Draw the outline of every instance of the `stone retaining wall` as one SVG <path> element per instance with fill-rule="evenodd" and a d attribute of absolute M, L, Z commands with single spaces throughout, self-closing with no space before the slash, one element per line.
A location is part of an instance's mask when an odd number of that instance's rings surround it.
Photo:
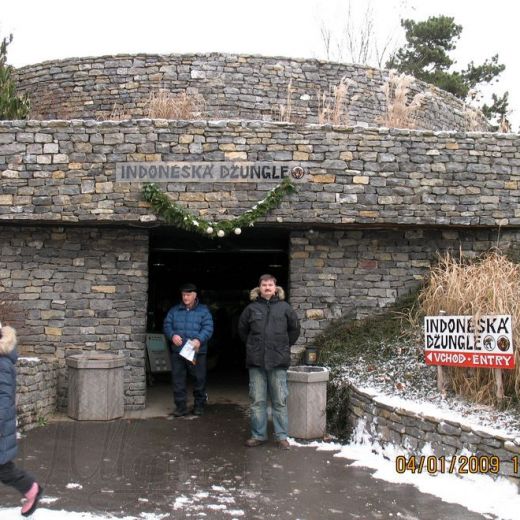
<path fill-rule="evenodd" d="M 304 166 L 309 173 L 308 179 L 298 184 L 298 192 L 288 198 L 265 218 L 266 222 L 330 227 L 363 225 L 466 226 L 520 226 L 519 194 L 520 170 L 520 134 L 476 134 L 335 127 L 256 122 L 179 122 L 159 120 L 140 120 L 121 122 L 66 121 L 0 122 L 0 220 L 15 222 L 91 222 L 131 223 L 154 222 L 158 219 L 142 199 L 141 182 L 117 182 L 115 176 L 116 164 L 138 161 L 247 161 L 292 162 Z M 169 183 L 161 183 L 161 188 L 169 193 L 172 199 L 197 214 L 216 219 L 231 218 L 251 208 L 274 184 L 249 182 L 221 183 L 215 181 L 186 183 L 174 179 Z"/>
<path fill-rule="evenodd" d="M 502 435 L 490 429 L 479 429 L 460 421 L 439 418 L 426 412 L 419 412 L 412 402 L 408 408 L 401 399 L 397 405 L 392 405 L 392 398 L 384 399 L 380 398 L 374 393 L 349 385 L 349 399 L 348 408 L 350 413 L 349 422 L 352 428 L 356 428 L 359 424 L 363 424 L 366 432 L 375 440 L 383 444 L 391 444 L 404 448 L 409 456 L 419 456 L 426 445 L 430 445 L 429 451 L 436 457 L 445 456 L 448 460 L 453 456 L 470 453 L 479 456 L 497 456 L 500 462 L 500 473 L 520 486 L 520 474 L 514 472 L 512 457 L 520 455 L 520 437 Z M 446 474 L 449 468 L 449 462 L 446 462 Z M 460 468 L 457 463 L 454 473 Z"/>
<path fill-rule="evenodd" d="M 310 343 L 334 319 L 348 316 L 357 319 L 376 314 L 402 296 L 421 285 L 431 266 L 436 260 L 438 252 L 443 253 L 449 251 L 457 257 L 461 252 L 467 257 L 472 257 L 498 245 L 505 250 L 517 244 L 520 239 L 520 232 L 516 230 L 470 229 L 465 228 L 438 229 L 359 229 L 342 231 L 312 230 L 290 232 L 290 301 L 300 316 L 302 328 L 299 345 Z"/>
<path fill-rule="evenodd" d="M 126 409 L 143 408 L 145 400 L 145 343 L 148 278 L 148 233 L 139 229 L 127 230 L 105 228 L 55 227 L 21 227 L 2 225 L 0 229 L 0 297 L 16 306 L 16 314 L 25 317 L 17 327 L 18 338 L 24 355 L 49 356 L 56 357 L 58 364 L 58 409 L 66 409 L 67 385 L 66 356 L 94 350 L 110 353 L 124 353 L 126 358 L 124 387 Z"/>
<path fill-rule="evenodd" d="M 22 432 L 29 430 L 42 424 L 56 411 L 58 391 L 58 362 L 54 359 L 26 358 L 20 357 L 17 364 L 17 409 L 18 429 Z"/>
<path fill-rule="evenodd" d="M 207 54 L 165 55 L 126 55 L 76 58 L 50 61 L 17 69 L 16 79 L 18 91 L 29 94 L 34 118 L 51 119 L 108 119 L 115 110 L 127 117 L 148 117 L 147 103 L 151 93 L 164 89 L 174 93 L 186 91 L 200 93 L 205 99 L 204 117 L 211 119 L 243 119 L 280 120 L 280 105 L 286 108 L 290 97 L 290 121 L 317 123 L 321 97 L 345 77 L 350 81 L 344 107 L 349 119 L 344 124 L 365 124 L 374 125 L 386 110 L 387 102 L 382 88 L 389 72 L 359 65 L 343 64 L 314 60 L 211 53 Z M 426 93 L 422 109 L 418 115 L 417 127 L 438 130 L 468 130 L 488 127 L 481 115 L 467 108 L 462 102 L 446 92 L 418 81 L 411 94 Z"/>

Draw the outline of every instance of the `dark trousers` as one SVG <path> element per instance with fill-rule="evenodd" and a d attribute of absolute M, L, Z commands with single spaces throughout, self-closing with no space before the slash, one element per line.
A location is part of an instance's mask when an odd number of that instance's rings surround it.
<path fill-rule="evenodd" d="M 0 481 L 4 484 L 12 487 L 18 490 L 23 495 L 28 492 L 35 480 L 33 476 L 18 467 L 11 461 L 4 464 L 0 464 Z"/>
<path fill-rule="evenodd" d="M 172 381 L 174 400 L 176 407 L 181 410 L 187 409 L 187 373 L 192 379 L 193 385 L 194 407 L 203 407 L 207 400 L 206 387 L 206 354 L 198 354 L 196 357 L 196 364 L 194 365 L 174 351 L 171 355 L 172 375 Z"/>

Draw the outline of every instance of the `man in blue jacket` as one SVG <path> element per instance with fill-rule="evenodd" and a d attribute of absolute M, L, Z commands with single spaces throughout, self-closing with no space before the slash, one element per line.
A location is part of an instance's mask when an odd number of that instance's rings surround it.
<path fill-rule="evenodd" d="M 211 314 L 207 306 L 199 303 L 197 296 L 197 287 L 191 283 L 186 283 L 181 288 L 182 303 L 176 305 L 170 309 L 164 321 L 163 330 L 170 347 L 172 371 L 172 382 L 175 406 L 174 417 L 181 417 L 188 414 L 187 405 L 187 395 L 186 384 L 187 372 L 193 378 L 194 407 L 192 412 L 196 415 L 202 415 L 207 398 L 206 389 L 206 370 L 207 344 L 213 332 L 213 322 Z M 195 359 L 191 362 L 179 354 L 181 350 L 189 339 L 196 353 Z"/>

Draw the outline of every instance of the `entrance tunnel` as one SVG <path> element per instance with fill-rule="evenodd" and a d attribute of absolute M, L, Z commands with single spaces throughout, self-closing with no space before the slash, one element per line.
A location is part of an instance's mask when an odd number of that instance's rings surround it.
<path fill-rule="evenodd" d="M 247 383 L 247 372 L 245 368 L 245 347 L 239 338 L 237 328 L 240 313 L 250 301 L 249 293 L 258 283 L 259 276 L 265 273 L 273 274 L 288 296 L 288 258 L 289 236 L 286 230 L 255 228 L 244 231 L 240 237 L 234 236 L 221 239 L 212 239 L 177 230 L 161 228 L 153 231 L 150 238 L 149 269 L 149 285 L 147 319 L 148 338 L 155 338 L 162 333 L 163 322 L 169 309 L 180 301 L 179 287 L 184 283 L 191 282 L 197 286 L 199 300 L 210 308 L 214 323 L 214 333 L 208 345 L 208 392 L 210 403 L 212 391 L 219 392 L 220 388 L 227 385 L 233 400 L 233 384 L 242 394 Z M 147 371 L 148 395 L 151 389 L 170 386 L 170 372 L 163 366 L 157 370 L 153 362 L 153 349 L 147 340 Z"/>

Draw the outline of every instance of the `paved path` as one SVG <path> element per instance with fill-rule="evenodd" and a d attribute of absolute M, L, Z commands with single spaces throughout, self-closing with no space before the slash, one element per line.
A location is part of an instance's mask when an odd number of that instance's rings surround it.
<path fill-rule="evenodd" d="M 348 467 L 348 461 L 311 448 L 292 447 L 290 451 L 280 450 L 272 443 L 253 449 L 242 447 L 248 435 L 248 421 L 244 407 L 228 404 L 213 404 L 202 418 L 179 418 L 131 419 L 109 422 L 54 422 L 31 431 L 21 441 L 20 463 L 37 474 L 44 484 L 47 496 L 59 499 L 45 508 L 106 514 L 139 516 L 143 512 L 165 514 L 164 519 L 200 518 L 215 519 L 292 519 L 309 520 L 336 519 L 373 519 L 436 520 L 443 518 L 458 520 L 475 520 L 484 518 L 459 506 L 447 504 L 432 496 L 421 493 L 411 486 L 391 484 L 371 478 L 369 470 Z M 15 493 L 2 487 L 2 508 L 19 505 L 19 498 Z"/>

